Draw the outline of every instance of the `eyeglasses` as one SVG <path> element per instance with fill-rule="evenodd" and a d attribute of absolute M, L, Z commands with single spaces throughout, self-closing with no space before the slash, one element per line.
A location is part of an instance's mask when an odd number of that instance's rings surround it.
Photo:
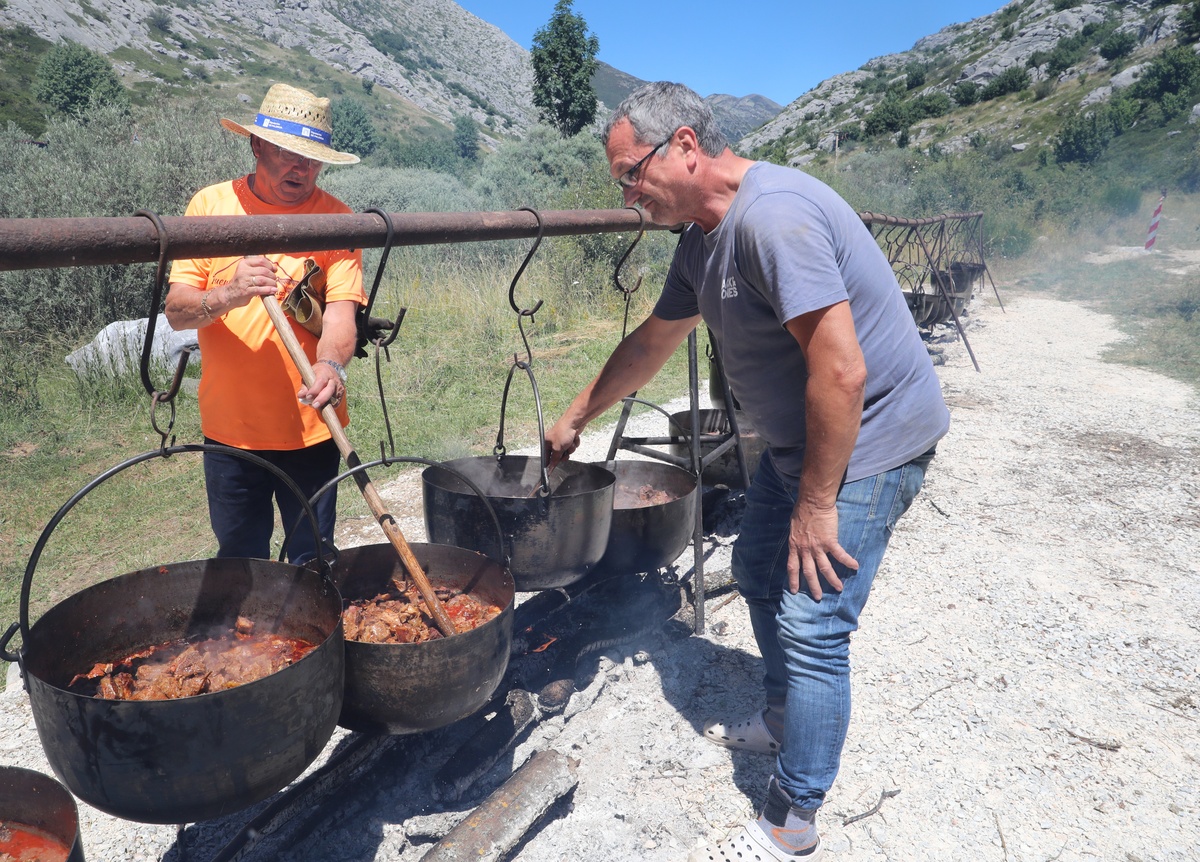
<path fill-rule="evenodd" d="M 321 163 L 317 160 L 311 159 L 293 151 L 284 148 L 264 139 L 260 139 L 267 152 L 276 159 L 286 165 L 292 165 L 303 168 L 318 167 Z"/>
<path fill-rule="evenodd" d="M 663 141 L 652 149 L 642 158 L 626 171 L 618 177 L 617 181 L 623 188 L 631 188 L 637 185 L 640 179 L 640 172 L 645 163 L 659 150 L 673 139 L 674 135 L 677 130 L 675 130 Z"/>

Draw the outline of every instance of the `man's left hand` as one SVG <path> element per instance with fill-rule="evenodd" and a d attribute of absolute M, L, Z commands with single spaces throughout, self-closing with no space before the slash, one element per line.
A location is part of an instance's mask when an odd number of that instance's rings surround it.
<path fill-rule="evenodd" d="M 787 571 L 789 592 L 799 592 L 801 574 L 815 602 L 820 600 L 823 594 L 821 583 L 822 578 L 835 590 L 840 592 L 843 586 L 832 565 L 830 558 L 856 571 L 859 563 L 838 543 L 838 517 L 836 504 L 825 507 L 801 499 L 797 503 L 791 517 Z"/>

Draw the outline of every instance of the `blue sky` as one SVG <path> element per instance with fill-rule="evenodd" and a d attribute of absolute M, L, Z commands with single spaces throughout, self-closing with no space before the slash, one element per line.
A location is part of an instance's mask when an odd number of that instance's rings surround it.
<path fill-rule="evenodd" d="M 909 49 L 919 39 L 953 23 L 963 22 L 1000 10 L 1007 0 L 837 0 L 828 3 L 805 0 L 695 0 L 683 5 L 652 0 L 575 0 L 573 7 L 600 41 L 599 59 L 643 80 L 673 80 L 689 85 L 704 97 L 719 92 L 741 97 L 755 92 L 785 105 L 826 78 L 855 69 L 872 58 Z M 549 21 L 557 0 L 456 0 L 465 10 L 499 27 L 524 48 L 531 48 L 533 34 Z"/>

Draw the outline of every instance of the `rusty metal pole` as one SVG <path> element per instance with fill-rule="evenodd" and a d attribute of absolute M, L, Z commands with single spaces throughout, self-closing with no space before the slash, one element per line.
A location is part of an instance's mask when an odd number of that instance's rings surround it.
<path fill-rule="evenodd" d="M 370 213 L 278 216 L 224 216 L 162 217 L 161 222 L 170 239 L 170 259 L 178 259 L 300 251 L 305 252 L 350 248 L 382 247 L 387 241 L 387 225 L 381 216 Z M 160 245 L 156 225 L 143 216 L 109 218 L 0 219 L 0 271 L 149 262 L 158 260 Z M 538 234 L 537 219 L 530 211 L 449 213 L 390 213 L 394 229 L 393 246 L 406 246 L 531 238 Z M 626 208 L 605 210 L 566 210 L 541 212 L 544 237 L 638 230 L 642 223 L 636 210 Z M 664 229 L 648 224 L 646 229 Z"/>

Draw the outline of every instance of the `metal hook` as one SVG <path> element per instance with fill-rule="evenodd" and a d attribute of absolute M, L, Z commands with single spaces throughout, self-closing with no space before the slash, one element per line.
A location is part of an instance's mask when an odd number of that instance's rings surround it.
<path fill-rule="evenodd" d="M 162 301 L 168 255 L 168 235 L 164 224 L 157 214 L 148 210 L 139 210 L 133 215 L 148 218 L 155 227 L 159 246 L 159 256 L 140 362 L 140 375 L 143 386 L 151 398 L 151 417 L 152 427 L 161 436 L 164 450 L 174 424 L 176 414 L 174 400 L 180 389 L 191 351 L 186 348 L 181 354 L 170 388 L 165 392 L 158 390 L 150 379 L 150 364 L 159 308 Z M 171 407 L 170 421 L 165 432 L 159 428 L 154 415 L 156 406 L 160 403 L 168 403 Z"/>
<path fill-rule="evenodd" d="M 392 335 L 384 346 L 394 340 L 399 324 L 399 319 L 394 323 L 386 319 L 372 318 L 371 313 L 381 281 L 395 238 L 394 226 L 389 213 L 379 208 L 368 208 L 365 212 L 376 214 L 383 220 L 386 230 L 386 236 L 380 260 L 377 267 L 366 305 L 359 308 L 356 314 L 356 326 L 357 338 L 355 356 L 366 357 L 365 346 L 369 343 L 379 344 L 384 330 L 391 329 Z"/>
<path fill-rule="evenodd" d="M 532 213 L 537 221 L 538 232 L 534 243 L 528 252 L 520 267 L 511 281 L 509 291 L 509 300 L 511 308 L 520 316 L 532 317 L 543 306 L 543 301 L 539 299 L 533 309 L 523 309 L 518 306 L 515 300 L 515 288 L 518 281 L 537 250 L 542 240 L 544 229 L 542 217 L 536 210 L 528 207 L 521 207 L 520 210 Z"/>
<path fill-rule="evenodd" d="M 632 289 L 625 288 L 620 279 L 620 273 L 627 260 L 644 235 L 645 229 L 645 213 L 641 208 L 633 207 L 626 207 L 634 210 L 639 216 L 639 229 L 636 237 L 618 261 L 615 267 L 613 277 L 616 288 L 624 294 L 627 299 L 641 287 L 642 278 L 640 274 L 635 285 Z"/>

